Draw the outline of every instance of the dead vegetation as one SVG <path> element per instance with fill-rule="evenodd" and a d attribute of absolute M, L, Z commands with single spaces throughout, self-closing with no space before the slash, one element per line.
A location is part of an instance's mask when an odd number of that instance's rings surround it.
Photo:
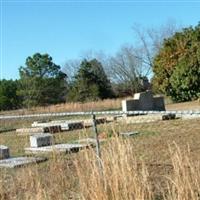
<path fill-rule="evenodd" d="M 195 119 L 191 120 L 182 120 L 164 121 L 141 124 L 129 124 L 125 125 L 119 124 L 115 124 L 99 125 L 97 130 L 101 133 L 107 133 L 109 137 L 107 142 L 101 145 L 102 154 L 101 165 L 100 169 L 94 149 L 88 149 L 77 154 L 63 155 L 51 155 L 48 162 L 37 165 L 11 170 L 0 169 L 0 199 L 62 199 L 89 199 L 93 200 L 118 199 L 150 199 L 167 200 L 176 199 L 180 200 L 199 199 L 200 183 L 199 161 L 200 149 L 200 125 L 200 120 Z M 10 146 L 12 156 L 23 155 L 23 148 L 28 145 L 29 136 L 17 136 L 12 132 L 0 134 L 0 143 Z M 86 129 L 64 133 L 54 134 L 57 143 L 71 141 L 80 137 L 93 134 L 91 129 Z M 117 132 L 131 131 L 136 129 L 140 134 L 128 139 L 123 139 L 115 136 Z"/>

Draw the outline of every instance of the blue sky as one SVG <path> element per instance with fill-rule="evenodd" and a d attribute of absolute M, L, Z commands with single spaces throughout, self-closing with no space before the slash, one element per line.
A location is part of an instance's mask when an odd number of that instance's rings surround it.
<path fill-rule="evenodd" d="M 48 53 L 52 56 L 55 63 L 62 66 L 67 60 L 72 59 L 80 58 L 81 55 L 90 50 L 97 51 L 101 51 L 109 55 L 113 55 L 123 44 L 127 43 L 134 44 L 135 40 L 132 27 L 136 23 L 147 28 L 160 26 L 169 20 L 172 19 L 183 26 L 196 25 L 200 20 L 200 1 L 122 1 L 61 1 L 27 1 L 1 0 L 1 28 L 0 32 L 1 36 L 1 50 L 0 63 L 1 65 L 0 78 L 13 79 L 19 78 L 18 68 L 25 63 L 26 58 L 37 52 L 44 53 Z"/>

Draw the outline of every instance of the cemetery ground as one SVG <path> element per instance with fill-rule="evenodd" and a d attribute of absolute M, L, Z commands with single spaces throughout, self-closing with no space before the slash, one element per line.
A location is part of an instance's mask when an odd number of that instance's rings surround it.
<path fill-rule="evenodd" d="M 91 148 L 83 150 L 78 153 L 64 154 L 59 154 L 42 155 L 49 157 L 48 161 L 37 165 L 32 165 L 15 169 L 0 169 L 0 199 L 94 199 L 98 200 L 123 199 L 189 199 L 199 199 L 200 183 L 199 161 L 200 155 L 200 119 L 174 120 L 132 124 L 112 123 L 98 125 L 98 133 L 108 140 L 101 145 L 102 161 L 102 167 L 98 165 L 95 149 Z M 15 131 L 9 131 L 0 133 L 0 143 L 9 147 L 11 156 L 25 156 L 24 148 L 29 146 L 29 135 L 17 135 Z M 93 130 L 89 128 L 53 134 L 56 143 L 74 142 L 76 139 L 94 136 Z M 138 135 L 128 138 L 117 137 L 117 133 L 130 131 L 139 131 Z M 10 127 L 15 127 L 22 123 L 22 120 L 9 120 Z M 25 119 L 23 126 L 26 127 L 32 122 Z"/>

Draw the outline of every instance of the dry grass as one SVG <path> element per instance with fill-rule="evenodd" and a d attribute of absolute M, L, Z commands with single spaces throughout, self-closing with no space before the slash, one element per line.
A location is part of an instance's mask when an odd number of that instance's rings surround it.
<path fill-rule="evenodd" d="M 166 193 L 163 194 L 163 195 L 165 199 L 178 200 L 185 200 L 189 199 L 194 200 L 200 199 L 200 172 L 199 170 L 200 164 L 199 160 L 195 161 L 191 159 L 189 147 L 188 149 L 180 149 L 175 143 L 175 146 L 176 150 L 174 151 L 170 148 L 171 157 L 173 168 L 172 174 L 171 177 L 166 177 L 167 188 Z"/>
<path fill-rule="evenodd" d="M 199 100 L 195 100 L 197 101 L 188 102 L 180 103 L 174 103 L 166 105 L 166 109 L 169 110 L 200 110 L 200 104 Z"/>
<path fill-rule="evenodd" d="M 80 191 L 81 199 L 109 200 L 132 199 L 144 200 L 149 199 L 182 200 L 196 200 L 200 198 L 200 179 L 199 164 L 190 159 L 190 155 L 189 152 L 182 150 L 174 143 L 169 149 L 171 159 L 171 163 L 167 165 L 163 164 L 163 167 L 170 166 L 170 172 L 163 175 L 157 169 L 159 165 L 146 163 L 142 162 L 136 158 L 133 152 L 133 147 L 128 140 L 120 140 L 116 139 L 110 142 L 109 148 L 104 149 L 101 161 L 103 167 L 99 168 L 95 155 L 87 152 L 82 156 L 82 160 L 76 165 L 77 172 L 80 184 Z M 158 172 L 155 174 L 150 172 L 152 169 Z"/>
<path fill-rule="evenodd" d="M 69 103 L 54 105 L 43 107 L 36 107 L 28 110 L 26 109 L 17 110 L 11 111 L 6 111 L 0 113 L 2 114 L 22 114 L 39 113 L 58 112 L 69 112 L 86 111 L 90 111 L 94 110 L 96 111 L 105 110 L 120 109 L 121 107 L 121 99 L 107 99 L 105 100 L 101 100 L 92 102 L 80 103 Z"/>
<path fill-rule="evenodd" d="M 116 138 L 109 142 L 107 148 L 103 149 L 102 154 L 102 158 L 100 161 L 100 166 L 95 153 L 92 151 L 85 151 L 81 159 L 76 161 L 76 168 L 77 176 L 79 180 L 80 188 L 80 193 L 81 199 L 94 200 L 109 200 L 114 199 L 118 200 L 123 199 L 151 199 L 153 195 L 151 189 L 151 185 L 149 181 L 149 175 L 147 170 L 144 164 L 138 165 L 136 158 L 133 154 L 133 147 L 128 141 Z"/>
<path fill-rule="evenodd" d="M 190 159 L 190 154 L 186 151 L 182 151 L 178 146 L 173 144 L 168 150 L 171 156 L 171 163 L 167 165 L 163 164 L 162 167 L 170 166 L 169 172 L 163 174 L 158 170 L 160 165 L 145 163 L 137 159 L 133 152 L 134 146 L 132 146 L 129 140 L 123 140 L 118 138 L 114 138 L 109 143 L 102 151 L 101 168 L 98 164 L 95 152 L 91 149 L 81 152 L 78 156 L 72 155 L 70 157 L 54 156 L 52 160 L 47 165 L 27 167 L 19 169 L 11 174 L 2 170 L 0 176 L 0 199 L 4 200 L 27 199 L 31 200 L 60 199 L 58 200 L 67 199 L 100 200 L 119 200 L 123 199 L 150 200 L 160 199 L 167 200 L 195 200 L 199 199 L 200 183 L 200 179 L 199 164 Z"/>
<path fill-rule="evenodd" d="M 125 126 L 120 124 L 111 124 L 98 126 L 99 132 L 113 133 L 136 130 L 142 133 L 131 139 L 124 139 L 116 137 L 110 138 L 105 144 L 101 146 L 102 156 L 100 169 L 94 149 L 84 150 L 77 154 L 63 155 L 52 155 L 48 162 L 38 165 L 30 166 L 14 170 L 10 170 L 0 169 L 0 199 L 10 200 L 11 199 L 49 200 L 54 199 L 85 199 L 98 200 L 131 199 L 141 200 L 145 199 L 154 200 L 176 200 L 193 200 L 200 199 L 199 193 L 200 189 L 200 173 L 199 169 L 200 141 L 200 120 L 176 120 L 172 121 L 163 121 L 154 123 L 138 124 L 130 124 Z M 23 148 L 28 145 L 29 138 L 25 136 L 16 136 L 13 132 L 0 134 L 0 143 L 7 145 L 11 148 L 12 155 L 23 155 Z M 85 134 L 91 134 L 90 130 L 86 130 L 82 132 L 80 131 L 58 134 L 54 135 L 57 142 L 63 142 L 73 140 Z"/>
<path fill-rule="evenodd" d="M 1 181 L 0 182 L 0 199 L 11 200 L 29 200 L 60 199 L 70 199 L 71 194 L 70 193 L 70 189 L 73 185 L 73 179 L 69 176 L 71 176 L 70 163 L 66 158 L 64 159 L 61 157 L 53 157 L 49 165 L 38 166 L 27 167 L 19 169 L 12 175 L 2 170 L 0 177 Z"/>

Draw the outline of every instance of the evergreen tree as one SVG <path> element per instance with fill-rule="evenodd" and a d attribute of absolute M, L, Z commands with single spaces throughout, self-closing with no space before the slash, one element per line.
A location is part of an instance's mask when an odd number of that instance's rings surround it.
<path fill-rule="evenodd" d="M 113 93 L 111 87 L 111 85 L 106 75 L 101 63 L 95 59 L 89 61 L 85 60 L 83 60 L 77 73 L 74 78 L 74 81 L 72 82 L 68 96 L 68 99 L 72 101 L 82 101 L 80 102 L 87 101 L 101 99 L 109 98 L 113 97 Z"/>
<path fill-rule="evenodd" d="M 17 94 L 18 84 L 19 86 L 18 81 L 8 80 L 6 80 L 4 79 L 0 81 L 0 110 L 8 110 L 20 108 L 21 104 L 20 98 Z"/>
<path fill-rule="evenodd" d="M 154 60 L 154 64 L 153 68 L 154 74 L 153 83 L 154 89 L 172 97 L 173 100 L 178 101 L 186 101 L 198 98 L 200 94 L 200 24 L 195 27 L 191 27 L 183 29 L 182 32 L 178 32 L 172 37 L 164 41 L 163 47 L 161 48 L 159 52 L 156 56 Z"/>
<path fill-rule="evenodd" d="M 19 93 L 23 98 L 23 104 L 28 107 L 33 106 L 41 106 L 58 103 L 65 102 L 66 96 L 66 91 L 67 85 L 66 78 L 66 74 L 62 72 L 59 66 L 52 62 L 52 58 L 48 54 L 44 54 L 37 53 L 30 57 L 26 58 L 26 67 L 20 67 L 19 71 L 20 73 L 20 83 L 21 87 L 20 88 Z"/>

